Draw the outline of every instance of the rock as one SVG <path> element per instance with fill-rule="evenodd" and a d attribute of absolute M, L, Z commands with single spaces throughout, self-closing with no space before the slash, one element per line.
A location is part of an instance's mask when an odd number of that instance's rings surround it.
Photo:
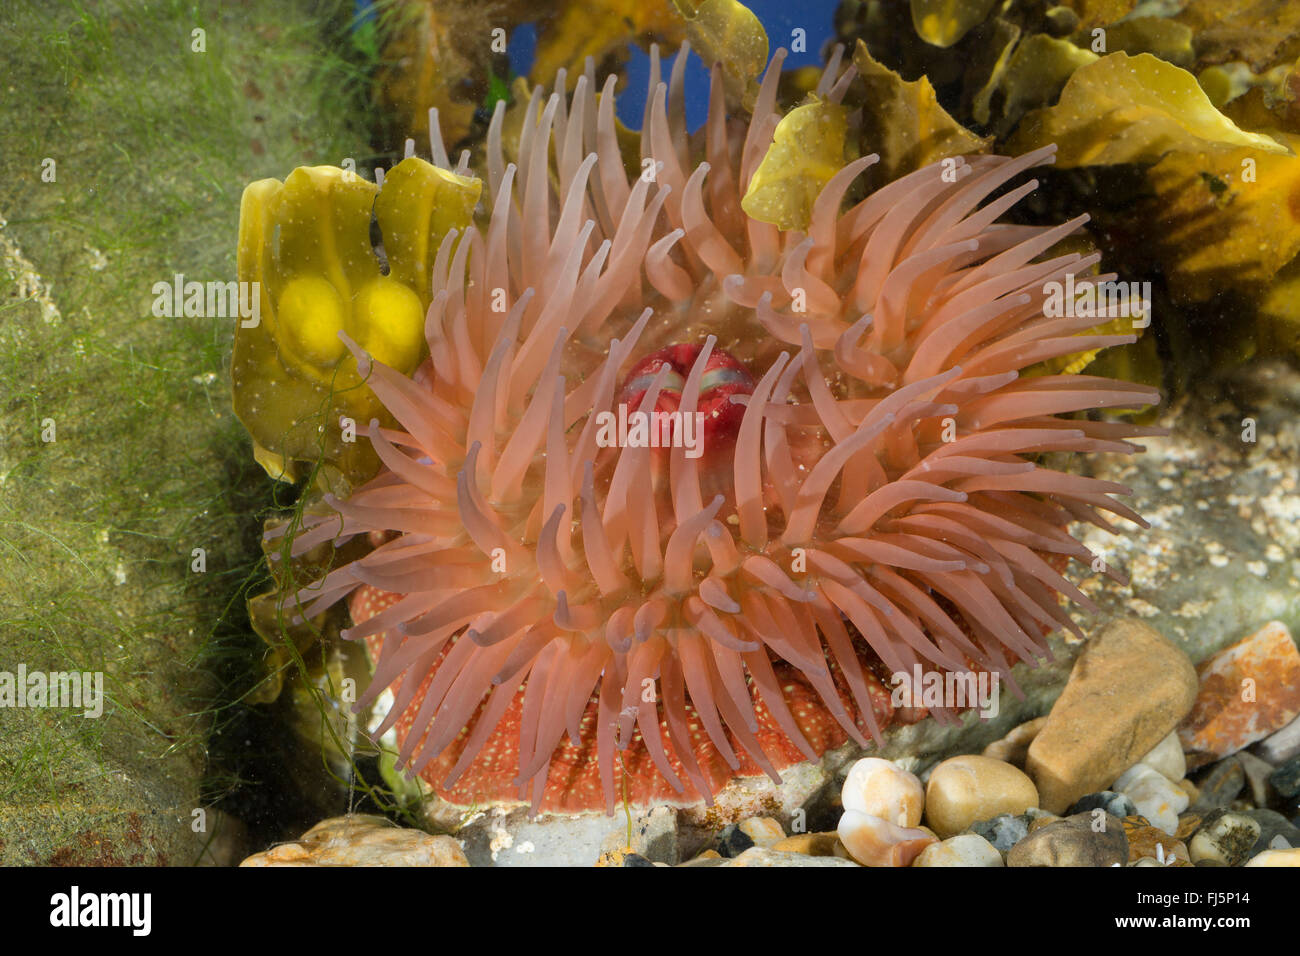
<path fill-rule="evenodd" d="M 1297 718 L 1256 745 L 1253 750 L 1259 757 L 1274 766 L 1281 764 L 1296 756 L 1300 756 L 1300 718 Z"/>
<path fill-rule="evenodd" d="M 244 860 L 240 866 L 383 866 L 468 867 L 469 863 L 459 843 L 450 836 L 428 834 L 420 830 L 398 827 L 382 817 L 366 815 L 348 815 L 328 819 L 314 826 L 298 841 L 273 847 Z"/>
<path fill-rule="evenodd" d="M 1159 828 L 1146 823 L 1138 823 L 1139 817 L 1130 822 L 1127 818 L 1124 823 L 1129 850 L 1128 863 L 1136 863 L 1145 858 L 1153 859 L 1162 865 L 1192 866 L 1189 850 L 1184 842 L 1172 837 Z"/>
<path fill-rule="evenodd" d="M 1280 796 L 1288 800 L 1300 795 L 1300 755 L 1290 759 L 1275 769 L 1268 779 L 1271 786 Z"/>
<path fill-rule="evenodd" d="M 678 814 L 670 807 L 660 806 L 636 815 L 632 820 L 630 844 L 628 840 L 628 829 L 626 825 L 620 826 L 606 836 L 601 845 L 601 858 L 616 851 L 638 855 L 652 862 L 661 862 L 671 866 L 678 864 L 681 858 L 678 836 Z"/>
<path fill-rule="evenodd" d="M 1250 798 L 1257 807 L 1267 807 L 1270 801 L 1269 778 L 1274 768 L 1267 762 L 1247 751 L 1242 751 L 1232 756 L 1243 769 Z"/>
<path fill-rule="evenodd" d="M 1199 797 L 1199 788 L 1189 780 L 1185 778 L 1176 782 L 1176 785 L 1186 793 L 1189 799 L 1189 804 L 1194 804 Z"/>
<path fill-rule="evenodd" d="M 1289 850 L 1266 850 L 1253 857 L 1243 865 L 1249 867 L 1300 867 L 1300 849 L 1291 849 Z"/>
<path fill-rule="evenodd" d="M 1178 732 L 1184 748 L 1195 765 L 1220 759 L 1272 734 L 1300 716 L 1300 654 L 1286 626 L 1278 621 L 1272 621 L 1255 633 L 1205 660 L 1196 668 L 1201 685 L 1194 704 Z"/>
<path fill-rule="evenodd" d="M 1187 809 L 1189 801 L 1187 794 L 1163 775 L 1143 764 L 1139 763 L 1124 773 L 1114 784 L 1115 790 L 1131 798 L 1139 814 L 1171 836 L 1177 831 L 1178 815 Z"/>
<path fill-rule="evenodd" d="M 1121 818 L 1132 815 L 1138 812 L 1132 798 L 1125 794 L 1107 790 L 1083 796 L 1069 808 L 1068 815 L 1074 815 L 1100 809 L 1116 817 Z"/>
<path fill-rule="evenodd" d="M 1128 862 L 1129 855 L 1127 838 L 1121 821 L 1106 813 L 1101 829 L 1094 829 L 1094 815 L 1089 813 L 1073 815 L 1037 830 L 1018 842 L 1008 853 L 1007 865 L 1011 867 L 1060 866 L 1103 866 L 1122 865 Z"/>
<path fill-rule="evenodd" d="M 801 853 L 813 856 L 837 856 L 848 859 L 848 852 L 840 841 L 837 832 L 831 832 L 796 834 L 774 844 L 769 848 L 777 851 Z"/>
<path fill-rule="evenodd" d="M 1193 809 L 1204 811 L 1228 807 L 1240 794 L 1246 783 L 1245 773 L 1239 760 L 1235 755 L 1223 760 L 1213 766 L 1199 779 L 1197 799 L 1193 805 Z"/>
<path fill-rule="evenodd" d="M 756 846 L 769 847 L 785 839 L 786 833 L 778 821 L 770 817 L 751 817 L 741 822 L 737 825 L 740 831 L 749 836 Z"/>
<path fill-rule="evenodd" d="M 964 833 L 926 847 L 913 863 L 913 867 L 999 867 L 1004 866 L 1002 855 L 988 840 L 974 833 Z"/>
<path fill-rule="evenodd" d="M 1193 862 L 1212 861 L 1224 866 L 1237 866 L 1249 858 L 1261 832 L 1261 826 L 1257 821 L 1243 814 L 1226 811 L 1216 811 L 1207 816 L 1204 823 L 1193 836 L 1188 847 Z"/>
<path fill-rule="evenodd" d="M 978 821 L 970 826 L 969 831 L 984 838 L 1003 854 L 1009 852 L 1011 848 L 1028 835 L 1030 820 L 1026 815 L 1013 815 L 1004 813 L 988 820 Z"/>
<path fill-rule="evenodd" d="M 736 824 L 729 824 L 719 833 L 716 843 L 717 850 L 723 857 L 730 858 L 738 857 L 742 853 L 756 845 L 754 840 Z"/>
<path fill-rule="evenodd" d="M 1190 810 L 1179 815 L 1178 826 L 1174 835 L 1176 839 L 1187 842 L 1204 822 L 1205 814 Z"/>
<path fill-rule="evenodd" d="M 841 791 L 843 808 L 884 819 L 903 827 L 915 827 L 920 823 L 925 800 L 925 791 L 920 779 L 890 761 L 868 757 L 856 761 L 850 769 Z"/>
<path fill-rule="evenodd" d="M 1185 777 L 1187 768 L 1182 746 L 1176 732 L 1171 732 L 1154 748 L 1141 758 L 1140 762 L 1156 770 L 1173 782 L 1177 782 Z"/>
<path fill-rule="evenodd" d="M 799 853 L 777 851 L 771 848 L 755 846 L 745 851 L 735 858 L 722 861 L 715 865 L 737 867 L 854 867 L 858 865 L 851 860 L 833 856 L 811 856 Z"/>
<path fill-rule="evenodd" d="M 1185 717 L 1194 702 L 1198 686 L 1195 670 L 1184 652 L 1149 626 L 1131 619 L 1118 619 L 1094 637 L 1076 661 L 1067 684 L 1029 748 L 1026 769 L 1037 785 L 1042 808 L 1060 813 L 1085 794 L 1103 789 L 1154 747 Z"/>
<path fill-rule="evenodd" d="M 1024 767 L 1030 745 L 1046 721 L 1047 717 L 1040 717 L 1017 726 L 1001 739 L 990 744 L 984 748 L 982 755 L 1008 763 L 1021 769 Z"/>
<path fill-rule="evenodd" d="M 709 867 L 722 865 L 728 861 L 715 851 L 710 849 L 703 852 L 696 857 L 683 863 L 678 864 L 678 867 Z"/>
<path fill-rule="evenodd" d="M 979 755 L 963 755 L 943 761 L 932 771 L 925 793 L 925 819 L 941 838 L 953 837 L 975 822 L 1004 813 L 1019 814 L 1029 808 L 1038 806 L 1038 794 L 1032 780 L 1022 771 L 1008 763 Z"/>
<path fill-rule="evenodd" d="M 1300 848 L 1300 829 L 1280 813 L 1267 809 L 1256 809 L 1241 812 L 1246 816 L 1260 824 L 1261 832 L 1252 850 L 1251 855 L 1270 849 Z"/>
<path fill-rule="evenodd" d="M 1049 813 L 1038 808 L 1030 808 L 1022 816 L 1029 820 L 1028 832 L 1032 833 L 1037 829 L 1048 824 L 1061 820 L 1064 817 Z"/>
<path fill-rule="evenodd" d="M 903 828 L 884 820 L 849 809 L 841 817 L 838 828 L 838 837 L 854 861 L 866 866 L 905 867 L 910 865 L 918 854 L 937 839 L 931 833 L 918 828 Z"/>

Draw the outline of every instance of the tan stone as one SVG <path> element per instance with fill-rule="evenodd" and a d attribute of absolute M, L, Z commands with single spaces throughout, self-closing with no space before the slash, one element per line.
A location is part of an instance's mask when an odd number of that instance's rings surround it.
<path fill-rule="evenodd" d="M 278 866 L 431 866 L 468 867 L 469 863 L 459 843 L 450 836 L 428 834 L 419 830 L 397 827 L 382 817 L 365 815 L 348 815 L 325 820 L 313 827 L 298 841 L 277 846 L 247 858 L 240 865 L 251 867 Z"/>
<path fill-rule="evenodd" d="M 1105 627 L 1082 652 L 1061 695 L 1029 749 L 1026 769 L 1037 785 L 1042 808 L 1060 814 L 1082 796 L 1105 789 L 1118 777 L 1164 739 L 1190 711 L 1198 688 L 1195 670 L 1184 652 L 1145 623 L 1120 618 Z"/>
<path fill-rule="evenodd" d="M 1045 716 L 1031 720 L 1012 729 L 1007 735 L 985 747 L 981 755 L 1009 763 L 1023 770 L 1028 753 L 1028 748 L 1047 720 Z"/>
<path fill-rule="evenodd" d="M 839 857 L 811 856 L 799 853 L 777 851 L 772 848 L 754 846 L 746 850 L 737 857 L 724 861 L 717 865 L 732 867 L 810 867 L 833 866 L 853 867 L 858 865 L 851 860 Z"/>
<path fill-rule="evenodd" d="M 741 821 L 737 828 L 751 838 L 756 846 L 769 847 L 785 839 L 786 835 L 780 823 L 772 817 L 752 817 Z"/>
<path fill-rule="evenodd" d="M 930 844 L 913 862 L 912 867 L 1001 867 L 1005 865 L 1002 857 L 998 850 L 985 838 L 972 833 L 958 835 L 940 843 Z"/>
<path fill-rule="evenodd" d="M 989 819 L 1003 813 L 1016 815 L 1038 805 L 1038 795 L 1032 780 L 1022 771 L 1008 763 L 980 755 L 961 755 L 944 761 L 933 769 L 926 787 L 925 820 L 941 838 L 954 836 L 976 822 Z"/>
<path fill-rule="evenodd" d="M 1246 862 L 1243 866 L 1250 867 L 1300 867 L 1300 847 L 1286 850 L 1265 850 Z"/>
<path fill-rule="evenodd" d="M 780 852 L 792 852 L 815 856 L 833 856 L 848 857 L 848 852 L 840 841 L 836 832 L 830 832 L 795 834 L 772 845 L 770 849 Z"/>

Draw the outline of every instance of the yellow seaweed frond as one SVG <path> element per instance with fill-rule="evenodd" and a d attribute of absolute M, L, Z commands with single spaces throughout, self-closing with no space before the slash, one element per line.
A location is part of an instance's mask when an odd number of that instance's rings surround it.
<path fill-rule="evenodd" d="M 811 103 L 798 107 L 785 116 L 776 127 L 772 144 L 751 179 L 741 204 L 744 211 L 754 219 L 774 224 L 783 230 L 806 229 L 817 196 L 830 178 L 844 166 L 847 129 L 847 111 L 843 106 L 815 99 Z"/>

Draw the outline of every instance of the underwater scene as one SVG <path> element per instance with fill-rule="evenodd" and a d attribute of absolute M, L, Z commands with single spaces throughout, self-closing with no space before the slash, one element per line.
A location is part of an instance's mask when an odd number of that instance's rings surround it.
<path fill-rule="evenodd" d="M 10 0 L 0 10 L 4 114 L 0 151 L 0 862 L 7 867 L 938 867 L 1273 868 L 1300 863 L 1300 0 L 242 0 Z M 1187 879 L 1148 873 L 1128 913 L 1166 917 Z M 1187 918 L 1250 926 L 1249 894 L 1221 894 Z M 52 926 L 102 926 L 75 887 L 49 914 Z"/>

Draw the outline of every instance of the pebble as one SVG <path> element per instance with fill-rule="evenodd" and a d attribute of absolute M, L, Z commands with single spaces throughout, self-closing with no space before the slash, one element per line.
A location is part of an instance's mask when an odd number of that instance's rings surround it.
<path fill-rule="evenodd" d="M 1276 768 L 1269 777 L 1269 783 L 1280 796 L 1288 800 L 1300 795 L 1300 755 L 1290 759 Z"/>
<path fill-rule="evenodd" d="M 925 799 L 925 790 L 919 778 L 891 761 L 869 757 L 856 761 L 851 767 L 841 790 L 843 808 L 884 819 L 903 827 L 915 827 L 921 822 Z"/>
<path fill-rule="evenodd" d="M 1120 819 L 1137 813 L 1137 808 L 1128 795 L 1108 790 L 1083 796 L 1069 808 L 1068 815 L 1072 815 L 1091 811 L 1095 809 L 1100 809 Z"/>
<path fill-rule="evenodd" d="M 380 816 L 354 814 L 327 819 L 308 830 L 299 841 L 279 845 L 245 859 L 240 865 L 251 867 L 284 866 L 383 866 L 468 867 L 469 863 L 458 841 L 450 836 L 428 834 L 420 830 L 398 827 Z"/>
<path fill-rule="evenodd" d="M 1235 755 L 1216 763 L 1199 781 L 1197 797 L 1192 809 L 1205 811 L 1229 806 L 1240 795 L 1246 784 L 1245 771 Z"/>
<path fill-rule="evenodd" d="M 1029 821 L 1028 832 L 1032 833 L 1037 829 L 1048 824 L 1063 819 L 1063 817 L 1049 813 L 1038 808 L 1030 808 L 1023 814 Z"/>
<path fill-rule="evenodd" d="M 1188 847 L 1193 862 L 1199 864 L 1206 860 L 1224 866 L 1238 866 L 1249 858 L 1261 832 L 1261 824 L 1244 814 L 1224 811 L 1216 811 L 1207 816 L 1204 823 L 1193 836 Z"/>
<path fill-rule="evenodd" d="M 1045 716 L 1027 722 L 1012 729 L 1007 735 L 985 747 L 981 755 L 1009 763 L 1021 769 L 1025 767 L 1029 746 L 1047 720 Z"/>
<path fill-rule="evenodd" d="M 1004 813 L 988 820 L 978 821 L 970 826 L 969 831 L 984 838 L 1003 854 L 1009 852 L 1011 848 L 1028 835 L 1030 820 L 1026 815 L 1013 815 Z"/>
<path fill-rule="evenodd" d="M 1270 849 L 1300 848 L 1300 829 L 1280 813 L 1266 808 L 1243 811 L 1244 815 L 1259 823 L 1261 831 L 1251 855 Z"/>
<path fill-rule="evenodd" d="M 1039 805 L 1038 794 L 1033 782 L 1024 772 L 1008 763 L 979 755 L 962 755 L 945 760 L 933 769 L 925 790 L 925 818 L 930 827 L 942 838 L 954 836 L 976 822 L 1004 813 L 1018 814 Z"/>
<path fill-rule="evenodd" d="M 1267 762 L 1247 751 L 1242 751 L 1232 756 L 1243 769 L 1251 801 L 1258 807 L 1266 807 L 1270 801 L 1269 778 L 1274 768 Z"/>
<path fill-rule="evenodd" d="M 1177 782 L 1185 777 L 1187 770 L 1186 762 L 1181 744 L 1177 732 L 1172 732 L 1138 761 L 1157 771 L 1173 782 Z"/>
<path fill-rule="evenodd" d="M 1300 755 L 1300 718 L 1297 718 L 1278 731 L 1263 740 L 1252 749 L 1262 759 L 1273 765 L 1278 765 L 1292 758 Z"/>
<path fill-rule="evenodd" d="M 1197 669 L 1200 686 L 1194 705 L 1179 729 L 1179 736 L 1194 765 L 1208 763 L 1234 753 L 1273 734 L 1300 716 L 1300 654 L 1286 626 L 1278 621 L 1271 621 L 1258 631 L 1202 662 Z"/>
<path fill-rule="evenodd" d="M 852 859 L 865 866 L 886 867 L 907 867 L 928 845 L 938 841 L 931 833 L 919 828 L 904 828 L 885 820 L 849 809 L 840 817 L 837 833 Z"/>
<path fill-rule="evenodd" d="M 728 824 L 719 834 L 716 841 L 716 848 L 720 855 L 727 858 L 737 857 L 742 853 L 755 846 L 755 841 L 736 824 Z"/>
<path fill-rule="evenodd" d="M 1152 824 L 1172 836 L 1177 832 L 1179 814 L 1188 808 L 1189 800 L 1188 795 L 1163 775 L 1143 764 L 1139 763 L 1124 773 L 1114 784 L 1115 790 L 1130 797 L 1138 813 Z"/>
<path fill-rule="evenodd" d="M 974 833 L 964 833 L 926 847 L 913 863 L 913 867 L 1001 867 L 1005 865 L 1001 854 L 988 840 Z"/>
<path fill-rule="evenodd" d="M 1180 815 L 1177 829 L 1174 835 L 1176 839 L 1186 842 L 1204 822 L 1205 814 L 1190 810 Z"/>
<path fill-rule="evenodd" d="M 732 859 L 725 859 L 714 865 L 734 867 L 854 867 L 858 865 L 852 860 L 834 856 L 811 856 L 799 853 L 778 851 L 772 848 L 754 846 Z"/>
<path fill-rule="evenodd" d="M 1123 865 L 1129 861 L 1128 843 L 1121 820 L 1106 814 L 1101 830 L 1094 829 L 1094 814 L 1089 813 L 1074 815 L 1055 822 L 1030 834 L 1016 844 L 1008 853 L 1007 862 L 1008 867 L 1081 867 Z"/>
<path fill-rule="evenodd" d="M 1122 619 L 1110 623 L 1091 639 L 1075 663 L 1065 687 L 1029 748 L 1026 769 L 1037 785 L 1042 807 L 1054 813 L 1062 812 L 1082 796 L 1103 789 L 1155 747 L 1181 722 L 1193 705 L 1198 687 L 1196 672 L 1186 654 L 1150 626 L 1134 620 Z"/>
<path fill-rule="evenodd" d="M 1300 867 L 1300 849 L 1291 849 L 1289 850 L 1266 850 L 1254 856 L 1244 865 L 1248 867 Z"/>
<path fill-rule="evenodd" d="M 786 833 L 778 821 L 770 817 L 752 817 L 742 821 L 738 825 L 739 830 L 748 836 L 757 847 L 770 847 L 786 838 Z"/>
<path fill-rule="evenodd" d="M 678 814 L 668 806 L 660 806 L 638 814 L 632 818 L 632 839 L 628 844 L 628 828 L 625 823 L 606 835 L 600 846 L 600 860 L 609 860 L 603 863 L 598 861 L 597 865 L 628 865 L 614 861 L 613 855 L 618 852 L 638 855 L 652 862 L 661 862 L 671 866 L 678 864 L 681 860 L 679 844 Z"/>
<path fill-rule="evenodd" d="M 1163 865 L 1192 866 L 1190 853 L 1186 844 L 1146 822 L 1143 817 L 1127 817 L 1123 822 L 1129 849 L 1128 863 L 1135 864 L 1145 858 L 1152 859 Z"/>
<path fill-rule="evenodd" d="M 837 856 L 848 859 L 848 852 L 840 841 L 837 832 L 827 832 L 796 834 L 774 844 L 769 848 L 777 851 L 801 853 L 812 856 Z"/>

